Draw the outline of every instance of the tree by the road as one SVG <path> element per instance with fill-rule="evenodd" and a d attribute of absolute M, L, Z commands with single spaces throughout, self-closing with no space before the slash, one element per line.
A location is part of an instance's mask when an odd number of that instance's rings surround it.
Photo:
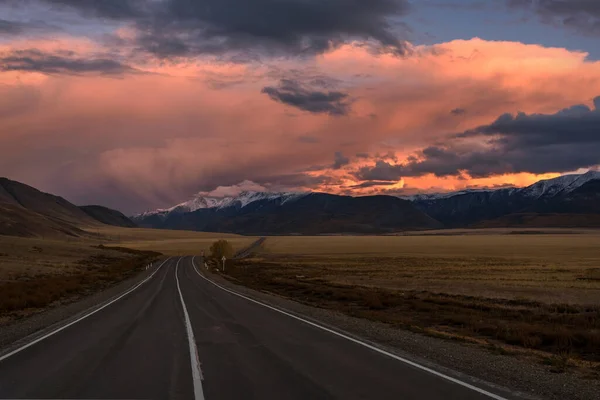
<path fill-rule="evenodd" d="M 218 240 L 211 245 L 210 250 L 211 257 L 217 260 L 221 260 L 223 257 L 230 258 L 233 256 L 234 252 L 232 245 L 226 240 Z"/>

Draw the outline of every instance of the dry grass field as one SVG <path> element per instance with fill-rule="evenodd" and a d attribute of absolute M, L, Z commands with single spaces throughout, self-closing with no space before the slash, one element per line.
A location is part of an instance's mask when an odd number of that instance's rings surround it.
<path fill-rule="evenodd" d="M 134 249 L 156 251 L 170 256 L 199 254 L 203 251 L 208 250 L 211 244 L 218 239 L 226 239 L 231 243 L 235 250 L 244 248 L 256 240 L 256 238 L 237 235 L 233 234 L 167 230 L 135 228 L 123 228 L 106 226 L 100 229 L 94 229 L 90 231 L 100 236 L 104 244 L 116 245 Z"/>
<path fill-rule="evenodd" d="M 597 375 L 600 371 L 600 231 L 567 232 L 554 230 L 550 232 L 487 232 L 465 235 L 450 231 L 443 234 L 368 237 L 364 236 L 269 237 L 261 253 L 250 259 L 241 261 L 227 271 L 230 278 L 251 287 L 292 298 L 314 306 L 339 310 L 354 316 L 386 322 L 392 325 L 433 335 L 483 344 L 497 351 L 535 353 L 557 370 L 584 363 Z"/>
<path fill-rule="evenodd" d="M 594 231 L 577 234 L 507 234 L 455 235 L 450 230 L 449 235 L 387 236 L 272 237 L 264 244 L 264 256 L 282 261 L 285 266 L 298 265 L 302 268 L 317 269 L 323 278 L 338 284 L 357 284 L 403 290 L 425 290 L 444 293 L 501 298 L 526 298 L 540 301 L 600 305 L 600 231 Z"/>
<path fill-rule="evenodd" d="M 0 324 L 41 311 L 47 307 L 69 302 L 89 293 L 100 290 L 124 279 L 141 270 L 148 263 L 158 258 L 161 254 L 172 255 L 200 254 L 202 250 L 207 250 L 214 241 L 220 238 L 227 238 L 236 250 L 250 245 L 255 239 L 233 235 L 178 231 L 106 227 L 89 229 L 90 238 L 47 239 L 0 236 Z"/>

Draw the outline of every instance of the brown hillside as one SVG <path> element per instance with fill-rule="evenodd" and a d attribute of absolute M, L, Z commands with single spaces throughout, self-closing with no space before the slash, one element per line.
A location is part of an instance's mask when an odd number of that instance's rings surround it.
<path fill-rule="evenodd" d="M 107 225 L 123 226 L 127 227 L 134 226 L 134 223 L 118 211 L 98 206 L 78 207 L 61 197 L 42 192 L 30 186 L 4 178 L 0 178 L 0 235 L 36 237 L 85 236 L 89 236 L 85 229 L 95 229 Z"/>
<path fill-rule="evenodd" d="M 0 235 L 30 237 L 47 237 L 70 236 L 88 236 L 89 234 L 69 223 L 47 217 L 35 212 L 26 209 L 20 206 L 7 203 L 0 203 Z"/>
<path fill-rule="evenodd" d="M 79 208 L 63 198 L 42 192 L 30 186 L 4 178 L 0 178 L 0 185 L 9 196 L 11 196 L 12 200 L 21 206 L 26 209 L 51 218 L 80 226 L 94 226 L 100 223 L 95 220 Z"/>

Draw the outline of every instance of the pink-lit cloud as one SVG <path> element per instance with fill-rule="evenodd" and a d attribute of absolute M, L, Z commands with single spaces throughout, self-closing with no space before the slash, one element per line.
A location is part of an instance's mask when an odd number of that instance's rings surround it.
<path fill-rule="evenodd" d="M 600 94 L 600 62 L 588 61 L 585 53 L 512 42 L 492 42 L 476 39 L 409 48 L 405 56 L 379 52 L 364 43 L 352 42 L 316 56 L 299 59 L 273 58 L 265 62 L 231 63 L 213 55 L 168 61 L 119 53 L 115 58 L 132 69 L 108 75 L 88 66 L 83 72 L 71 73 L 10 69 L 0 73 L 0 173 L 81 203 L 100 203 L 130 212 L 177 203 L 196 192 L 227 191 L 226 187 L 255 187 L 270 190 L 320 190 L 342 193 L 364 194 L 458 189 L 470 186 L 523 185 L 564 171 L 552 170 L 503 170 L 475 177 L 463 172 L 442 176 L 427 172 L 399 174 L 389 181 L 362 179 L 357 171 L 375 166 L 377 159 L 398 167 L 422 156 L 423 148 L 489 147 L 489 137 L 470 137 L 456 143 L 455 134 L 490 124 L 505 113 L 552 114 L 576 104 L 586 104 L 593 110 L 593 99 Z M 0 58 L 28 48 L 72 60 L 103 59 L 114 50 L 97 43 L 66 38 L 31 42 L 21 40 L 1 45 Z"/>

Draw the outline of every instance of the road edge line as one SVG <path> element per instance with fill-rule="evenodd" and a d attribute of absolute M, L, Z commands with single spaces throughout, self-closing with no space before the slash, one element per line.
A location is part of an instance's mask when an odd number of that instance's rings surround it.
<path fill-rule="evenodd" d="M 148 277 L 122 294 L 103 305 L 80 317 L 50 332 L 39 337 L 24 345 L 1 356 L 0 357 L 0 362 L 1 362 L 22 351 L 54 335 L 79 322 L 93 315 L 119 300 L 129 294 L 148 281 L 158 272 L 165 263 L 171 259 L 171 257 L 169 257 Z"/>
<path fill-rule="evenodd" d="M 224 291 L 287 316 L 337 336 L 345 339 L 379 353 L 411 366 L 439 377 L 489 397 L 496 400 L 509 400 L 506 398 L 495 394 L 468 383 L 407 359 L 352 337 L 348 335 L 326 327 L 283 310 L 254 299 L 222 286 L 200 273 L 197 268 L 194 255 L 192 259 L 193 267 L 198 275 L 205 280 Z"/>
<path fill-rule="evenodd" d="M 182 257 L 180 257 L 177 262 L 176 267 L 175 276 L 180 299 L 183 309 L 190 354 L 192 374 L 194 390 L 194 396 L 195 400 L 204 400 L 200 364 L 197 347 L 196 348 L 195 339 L 189 316 L 183 297 L 178 277 L 178 267 Z"/>

